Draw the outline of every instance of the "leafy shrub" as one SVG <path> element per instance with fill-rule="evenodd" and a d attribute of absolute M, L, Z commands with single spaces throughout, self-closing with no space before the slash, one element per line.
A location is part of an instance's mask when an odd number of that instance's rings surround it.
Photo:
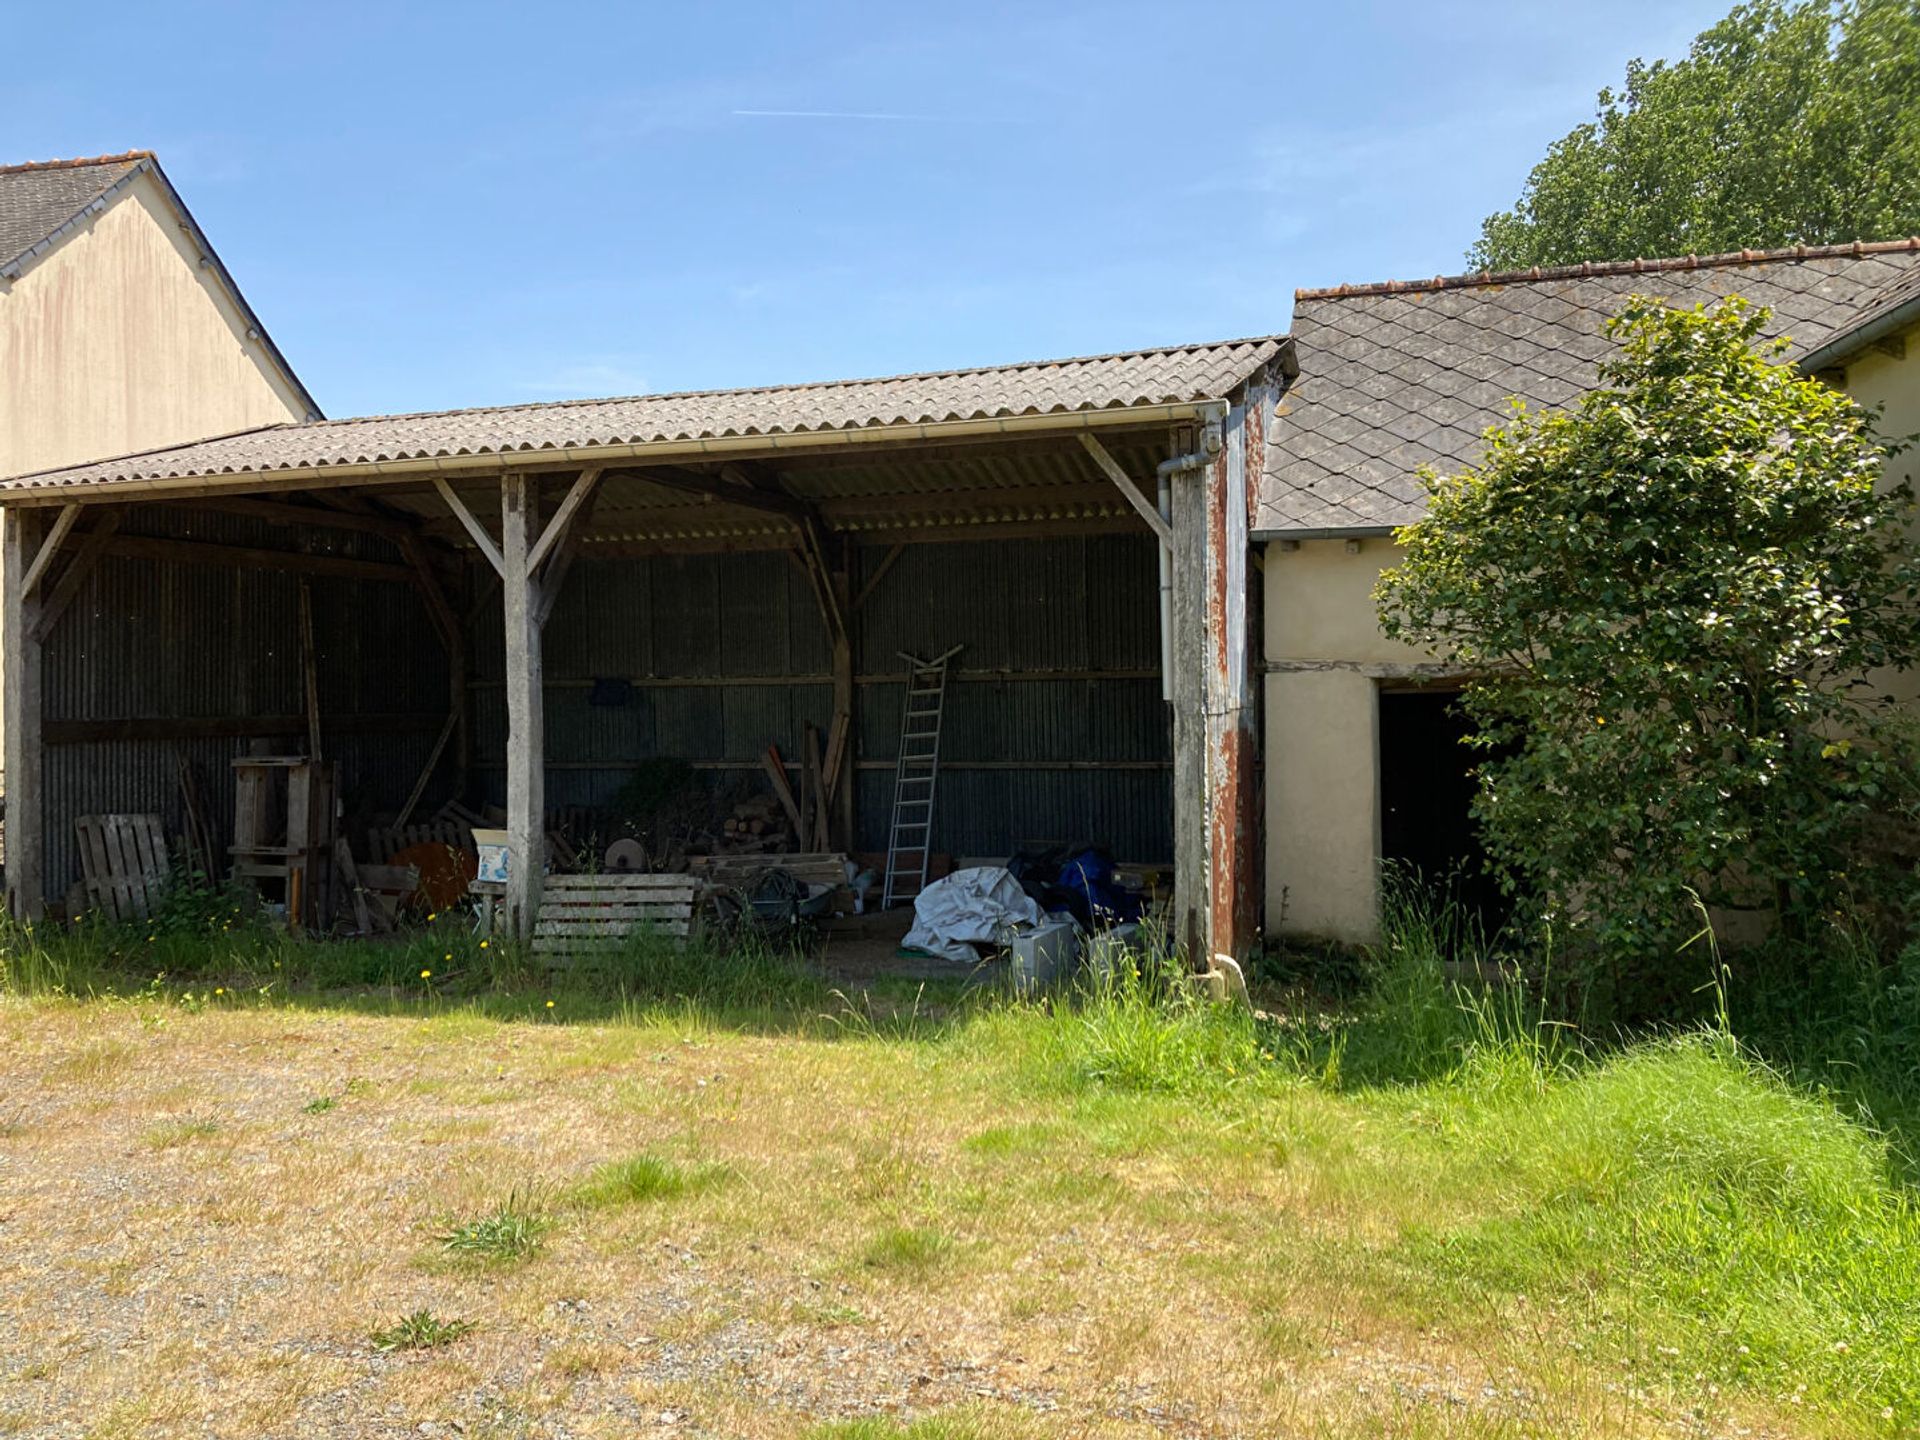
<path fill-rule="evenodd" d="M 1844 394 L 1778 361 L 1782 343 L 1758 341 L 1770 317 L 1737 298 L 1689 312 L 1636 296 L 1606 328 L 1618 347 L 1599 369 L 1598 384 L 1565 413 L 1521 413 L 1489 435 L 1481 464 L 1455 477 L 1426 476 L 1428 515 L 1396 533 L 1406 556 L 1377 589 L 1383 628 L 1477 675 L 1462 695 L 1483 755 L 1474 812 L 1503 877 L 1603 964 L 1665 961 L 1694 926 L 1694 894 L 1717 909 L 1761 910 L 1792 935 L 1859 896 L 1870 872 L 1908 868 L 1920 801 L 1914 724 L 1859 677 L 1920 660 L 1910 608 L 1920 571 L 1907 536 L 1912 494 L 1878 487 L 1888 450 L 1875 439 L 1871 414 Z"/>

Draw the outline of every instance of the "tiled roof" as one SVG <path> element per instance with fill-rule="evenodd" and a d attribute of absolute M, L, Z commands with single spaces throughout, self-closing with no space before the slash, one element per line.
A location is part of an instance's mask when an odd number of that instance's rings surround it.
<path fill-rule="evenodd" d="M 815 437 L 841 432 L 1080 413 L 1121 412 L 1134 407 L 1183 404 L 1224 397 L 1280 352 L 1279 336 L 966 370 L 818 384 L 562 402 L 280 425 L 66 469 L 0 480 L 0 491 L 81 486 L 141 485 L 169 480 L 352 468 L 415 468 L 413 463 L 523 454 L 536 463 L 545 452 L 586 452 L 609 447 L 666 446 L 746 438 Z"/>
<path fill-rule="evenodd" d="M 1609 348 L 1601 325 L 1630 295 L 1647 293 L 1687 307 L 1736 293 L 1773 310 L 1772 331 L 1790 339 L 1789 356 L 1806 356 L 1896 304 L 1904 287 L 1920 283 L 1920 239 L 1587 266 L 1298 291 L 1292 332 L 1300 375 L 1281 403 L 1260 485 L 1256 533 L 1275 534 L 1384 528 L 1420 519 L 1425 504 L 1414 472 L 1423 464 L 1454 472 L 1477 460 L 1484 431 L 1506 419 L 1508 397 L 1518 396 L 1532 408 L 1564 408 L 1594 384 L 1596 366 Z"/>
<path fill-rule="evenodd" d="M 0 166 L 0 271 L 85 211 L 88 206 L 152 155 L 148 151 L 130 151 L 120 155 Z"/>

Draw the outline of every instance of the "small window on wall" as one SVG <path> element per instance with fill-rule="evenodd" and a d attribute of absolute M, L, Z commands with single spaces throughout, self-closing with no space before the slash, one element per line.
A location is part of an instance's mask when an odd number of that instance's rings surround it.
<path fill-rule="evenodd" d="M 1472 728 L 1457 705 L 1457 691 L 1428 689 L 1379 692 L 1379 764 L 1382 859 L 1437 886 L 1449 886 L 1454 899 L 1479 917 L 1485 933 L 1491 934 L 1505 922 L 1511 906 L 1488 871 L 1478 828 L 1470 809 L 1477 785 L 1472 771 L 1485 755 L 1463 743 Z"/>

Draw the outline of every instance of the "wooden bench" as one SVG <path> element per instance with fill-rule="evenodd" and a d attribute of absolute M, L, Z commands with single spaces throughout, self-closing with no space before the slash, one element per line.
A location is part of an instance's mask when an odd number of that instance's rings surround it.
<path fill-rule="evenodd" d="M 683 939 L 691 932 L 699 882 L 693 875 L 610 872 L 591 875 L 552 875 L 545 879 L 533 940 L 533 953 L 554 961 L 615 954 L 641 929 Z"/>

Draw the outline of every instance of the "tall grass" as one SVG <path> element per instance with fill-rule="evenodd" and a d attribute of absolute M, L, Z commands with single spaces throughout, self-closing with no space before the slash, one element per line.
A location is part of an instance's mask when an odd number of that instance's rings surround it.
<path fill-rule="evenodd" d="M 1325 1087 L 1401 1125 L 1374 1129 L 1378 1168 L 1358 1166 L 1349 1183 L 1378 1210 L 1394 1210 L 1402 1176 L 1416 1176 L 1440 1199 L 1413 1214 L 1393 1256 L 1407 1285 L 1443 1304 L 1501 1294 L 1543 1300 L 1569 1317 L 1591 1347 L 1616 1354 L 1642 1375 L 1668 1370 L 1677 1382 L 1749 1389 L 1871 1429 L 1908 1434 L 1920 1421 L 1920 1218 L 1884 1135 L 1777 1069 L 1737 1036 L 1728 991 L 1708 989 L 1703 1021 L 1638 1036 L 1587 1036 L 1540 998 L 1546 957 L 1534 957 L 1529 984 L 1445 898 L 1400 885 L 1391 890 L 1384 943 L 1366 960 L 1369 987 L 1357 1005 L 1338 1015 L 1259 1016 L 1204 1001 L 1173 958 L 1147 959 L 1041 1004 L 991 1009 L 967 1028 L 968 1042 L 1011 1057 L 1049 1086 L 1130 1095 L 1176 1095 L 1238 1114 L 1292 1085 Z M 1704 948 L 1675 958 L 1707 976 L 1718 960 Z"/>
<path fill-rule="evenodd" d="M 984 1006 L 962 1033 L 966 1043 L 984 1052 L 1019 1055 L 1030 1075 L 1049 1088 L 1097 1087 L 1124 1092 L 1202 1096 L 1274 1078 L 1267 1027 L 1244 1008 L 1212 1004 L 1194 983 L 1184 959 L 1160 946 L 1116 955 L 1072 986 L 1032 1004 L 1010 997 L 1007 1003 Z"/>

